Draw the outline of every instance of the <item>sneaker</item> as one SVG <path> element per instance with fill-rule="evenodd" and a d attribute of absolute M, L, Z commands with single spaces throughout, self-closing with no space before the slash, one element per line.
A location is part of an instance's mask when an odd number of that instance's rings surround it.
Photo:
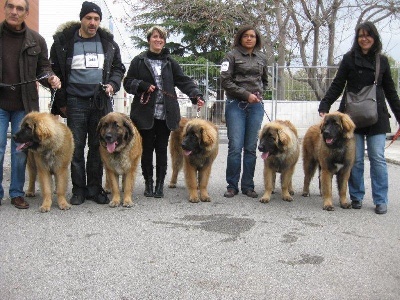
<path fill-rule="evenodd" d="M 71 197 L 70 202 L 70 204 L 73 205 L 79 205 L 83 203 L 84 203 L 85 199 L 86 198 L 82 195 L 75 195 L 75 194 Z"/>
<path fill-rule="evenodd" d="M 15 206 L 16 208 L 21 209 L 25 209 L 29 208 L 29 203 L 25 201 L 24 197 L 20 196 L 16 197 L 13 197 L 11 200 L 11 204 Z"/>

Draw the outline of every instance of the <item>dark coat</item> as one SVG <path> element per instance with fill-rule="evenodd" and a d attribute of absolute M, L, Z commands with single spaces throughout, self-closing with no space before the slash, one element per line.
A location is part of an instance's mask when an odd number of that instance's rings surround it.
<path fill-rule="evenodd" d="M 140 130 L 145 129 L 152 129 L 154 122 L 154 113 L 156 97 L 156 93 L 151 93 L 149 100 L 146 104 L 140 103 L 140 99 L 143 93 L 147 91 L 148 87 L 152 85 L 156 86 L 156 83 L 152 68 L 148 60 L 148 50 L 133 58 L 126 76 L 123 83 L 124 88 L 127 93 L 135 95 L 131 106 L 130 117 L 135 124 Z M 167 126 L 170 130 L 174 130 L 178 128 L 180 119 L 180 109 L 175 90 L 175 86 L 177 87 L 190 98 L 193 104 L 197 104 L 196 96 L 203 96 L 194 81 L 189 77 L 184 74 L 180 66 L 169 54 L 168 49 L 164 48 L 160 58 L 162 60 L 161 73 L 163 85 L 164 97 L 164 107 L 166 115 L 166 122 Z"/>
<path fill-rule="evenodd" d="M 48 57 L 48 49 L 44 38 L 38 33 L 30 29 L 25 25 L 26 30 L 19 60 L 20 78 L 21 82 L 30 81 L 46 73 L 53 74 Z M 36 82 L 21 85 L 21 92 L 23 105 L 26 113 L 33 111 L 39 111 L 39 97 L 37 89 Z M 0 61 L 3 55 L 3 51 L 7 50 L 2 48 L 1 38 L 3 34 L 3 30 L 4 22 L 0 22 Z M 49 88 L 48 79 L 44 79 L 39 82 Z M 2 63 L 0 62 L 0 82 L 2 82 L 2 73 L 3 75 Z M 6 51 L 12 51 L 11 48 Z"/>
<path fill-rule="evenodd" d="M 58 31 L 53 36 L 54 42 L 51 48 L 50 57 L 53 71 L 60 79 L 62 83 L 62 87 L 56 94 L 54 103 L 52 109 L 52 113 L 57 114 L 61 114 L 59 108 L 67 106 L 67 98 L 66 89 L 70 72 L 74 46 L 74 34 L 80 27 L 80 22 L 68 22 Z M 107 31 L 101 28 L 99 28 L 97 32 L 99 34 L 103 48 L 104 54 L 103 76 L 102 83 L 112 85 L 115 93 L 120 89 L 122 78 L 125 72 L 125 67 L 122 62 L 119 48 L 117 44 L 113 39 L 113 35 Z"/>
<path fill-rule="evenodd" d="M 350 51 L 344 55 L 336 75 L 332 83 L 325 96 L 321 101 L 319 108 L 319 112 L 329 112 L 331 106 L 342 93 L 345 88 L 351 92 L 357 93 L 365 86 L 372 85 L 375 79 L 375 56 L 362 55 L 362 53 Z M 385 97 L 397 121 L 400 122 L 400 101 L 391 75 L 390 66 L 386 56 L 380 54 L 380 70 L 378 79 L 377 96 L 378 122 L 368 127 L 355 129 L 355 133 L 359 134 L 372 135 L 391 132 L 389 120 L 390 116 L 386 103 Z M 345 100 L 343 96 L 340 104 L 339 111 L 345 112 Z"/>

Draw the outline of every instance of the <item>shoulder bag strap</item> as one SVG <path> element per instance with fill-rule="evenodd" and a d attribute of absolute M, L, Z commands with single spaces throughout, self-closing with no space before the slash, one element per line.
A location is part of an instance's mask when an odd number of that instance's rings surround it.
<path fill-rule="evenodd" d="M 376 62 L 375 77 L 375 82 L 373 82 L 377 85 L 378 85 L 378 81 L 380 68 L 380 56 L 378 52 L 376 55 Z"/>

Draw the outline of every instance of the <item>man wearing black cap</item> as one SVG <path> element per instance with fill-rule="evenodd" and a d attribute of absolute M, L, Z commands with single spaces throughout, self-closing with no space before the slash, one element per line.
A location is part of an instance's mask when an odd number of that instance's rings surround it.
<path fill-rule="evenodd" d="M 50 53 L 53 71 L 60 77 L 62 84 L 61 90 L 57 93 L 52 109 L 52 113 L 61 115 L 67 118 L 67 123 L 73 134 L 75 143 L 75 149 L 71 166 L 72 188 L 73 197 L 69 200 L 71 204 L 76 205 L 82 204 L 85 199 L 91 199 L 100 204 L 105 204 L 110 201 L 102 188 L 103 168 L 99 152 L 99 140 L 96 134 L 97 125 L 101 117 L 111 110 L 111 101 L 109 97 L 120 89 L 122 78 L 125 72 L 125 68 L 122 62 L 119 48 L 113 39 L 113 35 L 107 31 L 99 27 L 102 17 L 102 13 L 100 7 L 94 3 L 86 1 L 82 4 L 80 15 L 81 22 L 66 23 L 53 37 L 54 41 Z M 86 144 L 86 136 L 88 140 L 88 150 L 86 167 L 84 152 Z"/>

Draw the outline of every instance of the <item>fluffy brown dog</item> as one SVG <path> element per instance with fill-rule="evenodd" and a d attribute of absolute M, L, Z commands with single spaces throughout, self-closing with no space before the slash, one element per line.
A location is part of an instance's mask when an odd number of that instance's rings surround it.
<path fill-rule="evenodd" d="M 100 141 L 100 155 L 105 168 L 108 182 L 111 188 L 112 195 L 112 199 L 109 204 L 110 207 L 116 207 L 120 205 L 119 175 L 123 176 L 123 207 L 130 207 L 133 205 L 132 194 L 136 176 L 136 172 L 142 153 L 142 139 L 137 129 L 128 116 L 122 113 L 112 112 L 101 118 L 98 125 L 97 130 Z"/>
<path fill-rule="evenodd" d="M 172 132 L 170 142 L 170 150 L 173 172 L 169 186 L 171 188 L 175 188 L 178 174 L 183 164 L 186 184 L 189 194 L 189 201 L 195 203 L 201 201 L 206 202 L 211 201 L 207 189 L 212 165 L 218 153 L 219 142 L 218 135 L 218 129 L 213 123 L 199 118 L 189 120 L 183 117 L 180 122 L 180 127 L 176 131 Z M 198 188 L 200 193 L 200 198 L 198 194 Z"/>
<path fill-rule="evenodd" d="M 265 192 L 259 202 L 268 203 L 275 186 L 276 172 L 281 173 L 281 179 L 282 199 L 286 201 L 293 201 L 292 195 L 294 194 L 292 183 L 292 179 L 296 164 L 299 157 L 300 149 L 297 131 L 293 124 L 289 121 L 276 120 L 265 125 L 261 130 L 259 136 L 259 144 L 258 148 L 262 153 L 261 157 L 264 161 L 264 180 Z"/>
<path fill-rule="evenodd" d="M 52 174 L 55 178 L 56 190 L 59 208 L 63 210 L 69 209 L 70 205 L 66 199 L 66 191 L 68 183 L 68 170 L 71 163 L 74 147 L 74 142 L 72 134 L 69 128 L 65 124 L 60 122 L 57 117 L 49 113 L 43 112 L 31 112 L 24 117 L 21 124 L 20 129 L 13 137 L 16 143 L 20 144 L 16 150 L 28 149 L 28 158 L 27 167 L 29 178 L 29 184 L 26 193 L 27 197 L 35 197 L 35 185 L 36 175 L 38 175 L 40 185 L 43 199 L 40 209 L 41 213 L 50 211 L 52 200 Z"/>
<path fill-rule="evenodd" d="M 306 197 L 310 195 L 309 190 L 310 182 L 318 165 L 320 168 L 320 191 L 323 198 L 323 210 L 333 211 L 334 207 L 332 201 L 332 183 L 333 175 L 336 174 L 340 200 L 340 207 L 349 209 L 352 205 L 347 202 L 346 195 L 348 181 L 355 158 L 354 124 L 348 115 L 338 112 L 333 112 L 325 115 L 320 125 L 314 125 L 309 128 L 306 133 L 303 140 L 303 166 L 305 175 L 304 179 L 303 196 Z"/>

